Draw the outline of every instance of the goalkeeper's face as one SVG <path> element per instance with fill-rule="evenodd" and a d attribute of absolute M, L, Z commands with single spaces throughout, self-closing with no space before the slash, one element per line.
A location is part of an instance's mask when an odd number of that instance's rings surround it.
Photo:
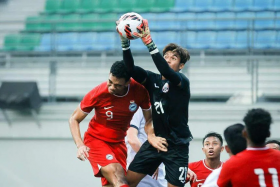
<path fill-rule="evenodd" d="M 176 72 L 178 72 L 184 67 L 184 63 L 180 63 L 181 59 L 178 53 L 176 52 L 171 51 L 167 51 L 164 55 L 164 58 L 170 67 L 171 68 Z"/>
<path fill-rule="evenodd" d="M 112 94 L 120 96 L 125 95 L 127 91 L 128 85 L 130 82 L 130 80 L 126 82 L 124 78 L 119 78 L 115 76 L 110 73 L 109 78 L 107 82 L 107 85 L 109 93 Z"/>

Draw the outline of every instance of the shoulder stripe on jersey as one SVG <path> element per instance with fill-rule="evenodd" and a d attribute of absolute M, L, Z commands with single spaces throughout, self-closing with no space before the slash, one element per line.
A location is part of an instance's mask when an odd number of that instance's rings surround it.
<path fill-rule="evenodd" d="M 86 114 L 90 114 L 89 113 L 85 112 L 81 109 L 81 102 L 79 105 L 80 110 L 84 113 Z"/>
<path fill-rule="evenodd" d="M 132 124 L 130 124 L 130 127 L 132 127 L 138 130 L 140 129 L 136 126 Z"/>

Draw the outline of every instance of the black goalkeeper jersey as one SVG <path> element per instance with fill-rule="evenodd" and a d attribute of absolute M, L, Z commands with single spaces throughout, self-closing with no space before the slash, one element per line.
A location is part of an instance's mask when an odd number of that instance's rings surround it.
<path fill-rule="evenodd" d="M 152 113 L 154 129 L 156 136 L 165 137 L 168 141 L 178 145 L 182 144 L 186 144 L 193 139 L 188 124 L 188 109 L 190 97 L 190 90 L 189 81 L 187 77 L 183 74 L 178 72 L 177 74 L 181 77 L 181 87 L 173 84 L 167 80 L 162 80 L 162 75 L 154 73 L 150 71 L 146 71 L 147 75 L 146 81 L 144 84 L 149 93 L 152 106 Z"/>

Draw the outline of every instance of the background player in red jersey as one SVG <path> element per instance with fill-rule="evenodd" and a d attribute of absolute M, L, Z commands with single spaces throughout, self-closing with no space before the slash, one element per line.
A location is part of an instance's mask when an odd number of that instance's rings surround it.
<path fill-rule="evenodd" d="M 266 147 L 277 150 L 280 150 L 280 142 L 276 140 L 270 140 L 266 142 Z"/>
<path fill-rule="evenodd" d="M 77 157 L 83 161 L 87 159 L 90 161 L 95 177 L 102 177 L 102 186 L 128 187 L 125 177 L 127 151 L 124 139 L 134 113 L 136 112 L 139 106 L 142 108 L 146 123 L 151 125 L 152 122 L 149 98 L 147 90 L 143 86 L 131 79 L 126 70 L 123 61 L 117 61 L 112 66 L 110 72 L 108 81 L 102 83 L 86 94 L 80 104 L 74 112 L 69 120 L 71 133 L 78 149 L 77 153 Z M 88 129 L 85 134 L 84 141 L 81 139 L 79 124 L 94 108 L 95 110 L 95 115 L 90 121 Z"/>
<path fill-rule="evenodd" d="M 245 123 L 245 128 L 243 131 L 243 135 L 246 139 L 247 143 L 247 149 L 236 155 L 231 157 L 228 161 L 224 163 L 217 183 L 219 187 L 226 187 L 230 186 L 235 187 L 245 186 L 256 187 L 262 186 L 263 187 L 279 187 L 280 181 L 280 152 L 276 150 L 270 149 L 265 146 L 265 142 L 266 138 L 270 136 L 270 127 L 272 120 L 270 113 L 260 108 L 256 109 L 249 110 L 243 120 Z"/>
<path fill-rule="evenodd" d="M 223 145 L 223 140 L 220 134 L 219 134 L 215 132 L 211 132 L 207 134 L 206 134 L 202 141 L 203 147 L 202 149 L 204 153 L 206 158 L 204 160 L 196 161 L 198 162 L 193 162 L 189 164 L 189 169 L 193 171 L 197 176 L 197 179 L 194 181 L 190 181 L 191 187 L 198 187 L 202 186 L 202 185 L 208 176 L 213 170 L 218 168 L 222 166 L 222 162 L 220 160 L 220 155 L 224 148 Z"/>

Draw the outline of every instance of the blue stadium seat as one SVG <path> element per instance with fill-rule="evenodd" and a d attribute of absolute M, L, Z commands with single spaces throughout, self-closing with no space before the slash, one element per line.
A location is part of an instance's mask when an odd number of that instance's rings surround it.
<path fill-rule="evenodd" d="M 196 20 L 195 22 L 196 14 L 194 13 L 182 13 L 178 14 L 178 19 L 190 19 L 192 20 L 181 21 L 179 20 L 181 30 L 182 29 L 196 29 Z"/>
<path fill-rule="evenodd" d="M 273 10 L 274 8 L 273 4 L 274 0 L 254 0 L 253 6 L 249 8 L 251 9 L 249 10 L 258 11 Z"/>
<path fill-rule="evenodd" d="M 175 0 L 175 3 L 174 8 L 171 9 L 172 12 L 180 12 L 184 11 L 189 10 L 194 6 L 194 4 L 193 0 L 186 0 L 188 1 L 184 0 Z"/>
<path fill-rule="evenodd" d="M 216 29 L 233 29 L 235 26 L 235 13 L 231 12 L 219 12 L 221 13 L 217 13 L 216 16 L 218 18 L 225 18 L 228 20 L 217 20 L 216 23 Z"/>
<path fill-rule="evenodd" d="M 198 13 L 196 16 L 196 17 L 198 20 L 196 22 L 196 29 L 202 29 L 200 30 L 207 29 L 215 29 L 215 20 L 216 16 L 215 13 Z M 208 20 L 199 20 L 200 18 L 204 19 L 205 18 Z"/>
<path fill-rule="evenodd" d="M 192 45 L 192 48 L 199 49 L 206 49 L 213 48 L 215 45 L 216 36 L 216 32 L 212 31 L 199 31 L 201 32 L 197 32 L 196 43 Z"/>
<path fill-rule="evenodd" d="M 157 24 L 156 17 L 157 19 L 157 14 L 153 13 L 141 13 L 141 15 L 143 18 L 148 20 L 149 26 L 151 30 L 157 29 Z"/>
<path fill-rule="evenodd" d="M 155 43 L 161 52 L 165 46 L 170 43 L 174 43 L 179 44 L 180 42 L 180 34 L 179 36 L 178 32 L 172 31 L 174 32 L 170 31 L 166 31 L 168 32 L 159 32 L 153 35 L 153 39 L 155 42 Z"/>
<path fill-rule="evenodd" d="M 37 46 L 35 50 L 38 51 L 51 51 L 51 48 L 52 38 L 51 34 L 42 34 L 41 41 L 40 40 L 40 45 L 38 47 Z M 54 39 L 55 41 L 55 38 Z M 54 44 L 55 46 L 55 43 Z"/>
<path fill-rule="evenodd" d="M 264 49 L 273 48 L 275 43 L 276 37 L 276 31 L 256 31 L 254 34 L 254 43 L 253 47 L 259 49 Z"/>
<path fill-rule="evenodd" d="M 236 19 L 235 24 L 236 29 L 248 29 L 246 28 L 251 27 L 253 22 L 251 21 L 253 20 L 248 20 Z M 255 17 L 255 13 L 253 12 L 237 12 L 236 14 L 236 18 L 241 18 L 254 19 Z"/>
<path fill-rule="evenodd" d="M 101 51 L 106 50 L 111 50 L 115 49 L 116 41 L 117 38 L 118 40 L 120 39 L 116 37 L 118 37 L 116 33 L 115 35 L 115 32 L 101 32 L 97 34 L 97 38 L 96 43 L 99 45 L 96 45 L 92 46 L 93 50 Z"/>
<path fill-rule="evenodd" d="M 167 19 L 165 20 L 156 20 L 156 29 L 161 30 L 179 30 L 180 28 L 180 24 L 178 20 L 177 22 L 177 14 L 175 13 L 161 13 L 156 16 L 157 19 Z M 166 21 L 166 20 L 170 20 L 171 21 Z"/>
<path fill-rule="evenodd" d="M 74 32 L 70 32 L 72 33 L 62 33 L 58 35 L 57 46 L 57 50 L 60 51 L 70 51 L 75 49 L 75 45 L 79 44 L 78 43 L 79 34 Z"/>
<path fill-rule="evenodd" d="M 280 12 L 277 12 L 276 14 L 276 18 L 277 18 L 275 22 L 275 27 L 276 29 L 280 29 Z"/>
<path fill-rule="evenodd" d="M 249 35 L 247 31 L 237 31 L 236 33 L 236 37 L 234 38 L 236 38 L 234 43 L 232 43 L 231 47 L 237 49 L 245 49 L 249 47 L 250 46 L 249 43 L 249 38 L 251 38 L 247 35 Z"/>
<path fill-rule="evenodd" d="M 231 48 L 233 43 L 235 42 L 236 32 L 234 31 L 220 31 L 216 33 L 218 34 L 217 35 L 216 42 L 214 48 L 219 49 L 227 49 Z"/>
<path fill-rule="evenodd" d="M 197 42 L 196 41 L 196 37 L 197 33 L 194 31 L 188 31 L 184 33 L 182 33 L 182 44 L 180 44 L 184 47 L 189 48 L 194 48 Z"/>
<path fill-rule="evenodd" d="M 142 40 L 139 38 L 140 39 L 131 40 L 130 43 L 131 43 L 131 47 L 132 51 L 137 50 L 144 51 L 148 51 L 147 47 L 143 44 Z M 151 35 L 153 36 L 157 34 L 155 33 L 154 33 L 151 31 L 152 32 Z"/>
<path fill-rule="evenodd" d="M 275 11 L 279 11 L 280 9 L 280 0 L 274 0 L 274 4 L 273 8 Z"/>
<path fill-rule="evenodd" d="M 233 4 L 233 0 L 213 0 L 213 3 L 211 7 L 210 8 L 211 11 L 228 11 L 232 9 Z"/>
<path fill-rule="evenodd" d="M 275 28 L 275 24 L 274 20 L 275 16 L 275 13 L 270 11 L 265 11 L 267 12 L 257 12 L 255 15 L 256 18 L 255 23 L 254 25 L 255 29 L 270 29 Z M 257 20 L 257 18 L 272 18 L 268 20 L 267 19 L 265 20 Z"/>
<path fill-rule="evenodd" d="M 74 49 L 80 51 L 80 50 L 85 51 L 91 50 L 94 48 L 91 46 L 97 45 L 96 40 L 97 42 L 97 35 L 99 35 L 95 32 L 88 32 L 86 33 L 80 33 L 79 36 L 78 40 L 77 45 L 75 45 Z"/>
<path fill-rule="evenodd" d="M 273 47 L 279 49 L 280 49 L 280 31 L 277 31 L 276 38 L 275 42 Z"/>
<path fill-rule="evenodd" d="M 198 12 L 199 11 L 207 11 L 211 10 L 212 4 L 213 4 L 213 0 L 195 0 L 194 3 L 194 7 L 191 9 Z"/>
<path fill-rule="evenodd" d="M 250 9 L 248 8 L 253 6 L 253 0 L 235 0 L 234 6 L 234 10 L 237 11 L 243 11 L 248 10 Z"/>

